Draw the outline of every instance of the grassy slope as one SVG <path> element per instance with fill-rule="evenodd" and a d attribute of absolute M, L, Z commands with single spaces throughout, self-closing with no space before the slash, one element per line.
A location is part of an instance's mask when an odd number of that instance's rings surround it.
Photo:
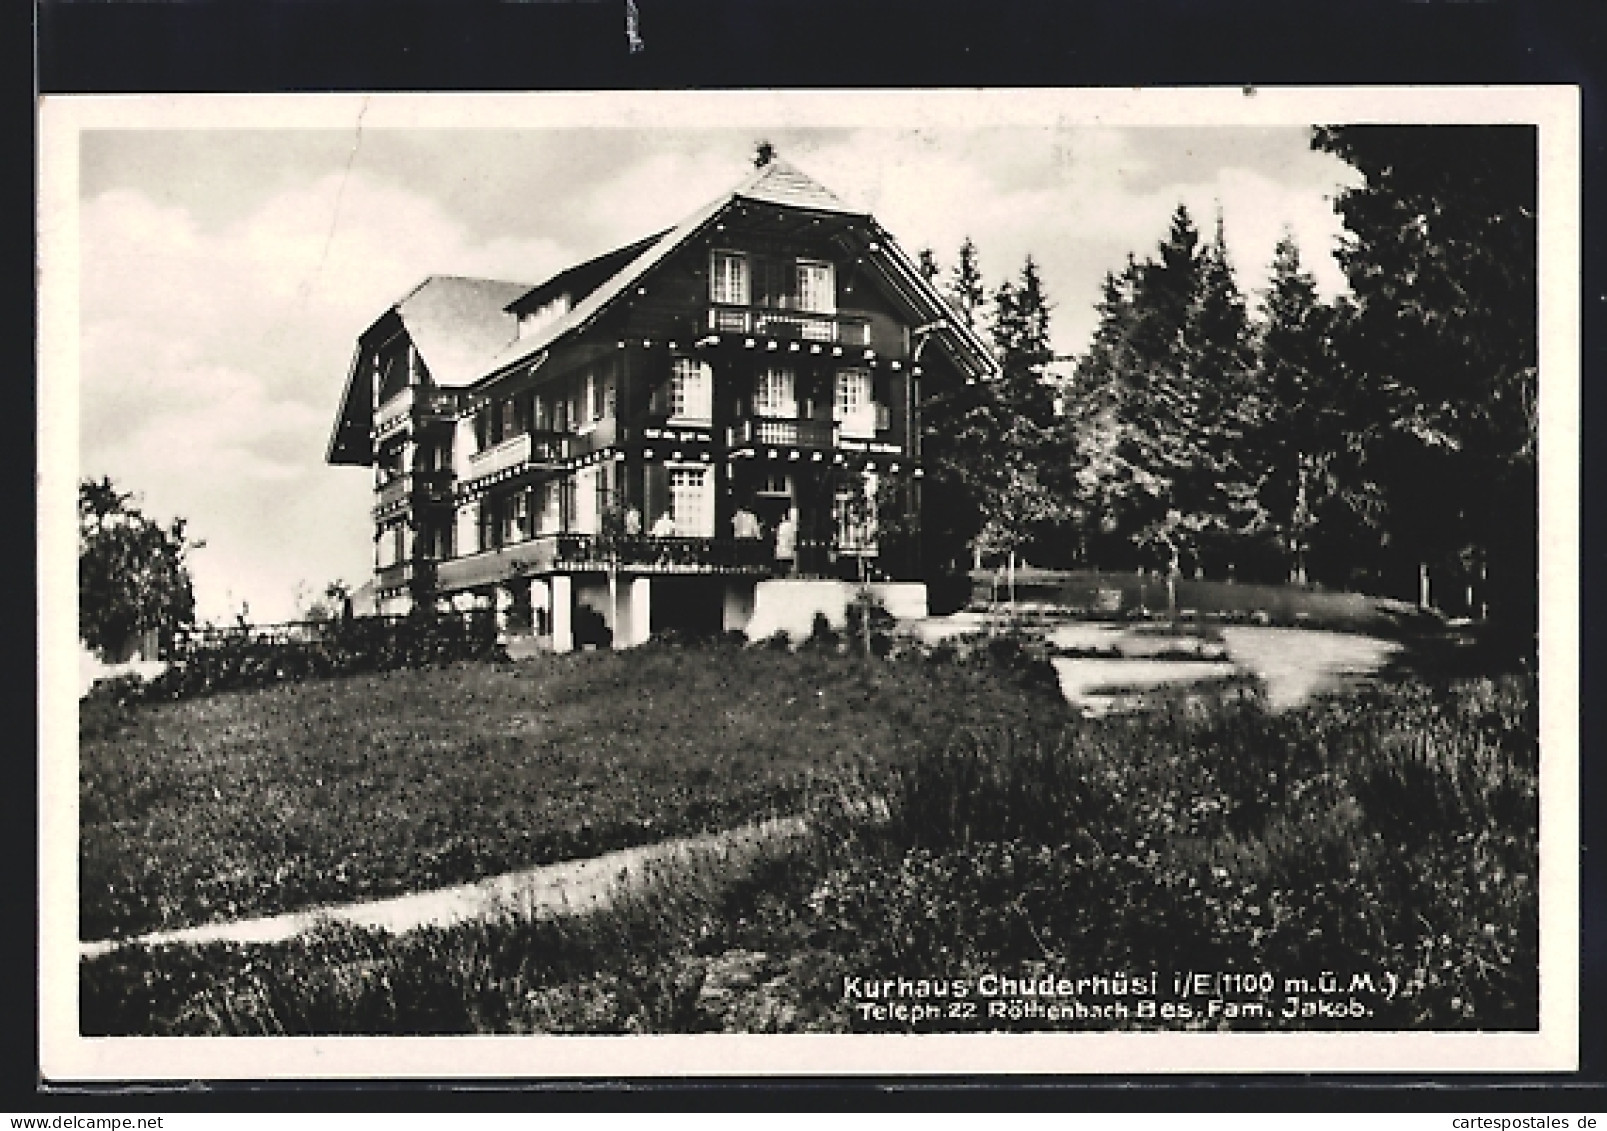
<path fill-rule="evenodd" d="M 131 728 L 81 742 L 81 935 L 96 938 L 426 888 L 702 829 L 730 826 L 801 803 L 808 782 L 868 753 L 895 763 L 917 746 L 968 721 L 1004 721 L 1051 709 L 1044 698 L 973 669 L 905 664 L 862 664 L 753 649 L 697 652 L 651 649 L 318 681 L 142 708 Z"/>
<path fill-rule="evenodd" d="M 480 922 L 399 937 L 342 929 L 270 947 L 129 948 L 80 967 L 85 1033 L 640 1032 L 1061 1028 L 1055 1021 L 948 1015 L 918 1024 L 858 1017 L 846 999 L 846 977 L 978 978 L 983 973 L 1087 975 L 1113 972 L 1218 970 L 1312 978 L 1331 970 L 1342 989 L 1303 1000 L 1364 1011 L 1228 1022 L 1195 993 L 1188 1019 L 1079 1021 L 1074 1028 L 1532 1029 L 1537 1022 L 1537 742 L 1532 682 L 1513 678 L 1377 688 L 1280 715 L 1235 702 L 1092 722 L 1038 717 L 938 734 L 900 770 L 868 778 L 857 797 L 885 802 L 838 807 L 820 797 L 811 839 L 772 858 L 735 866 L 689 863 L 605 912 L 565 919 Z M 1354 973 L 1398 979 L 1398 994 L 1353 988 Z M 1227 997 L 1286 1007 L 1287 990 Z M 996 705 L 1010 702 L 998 689 L 975 688 Z"/>

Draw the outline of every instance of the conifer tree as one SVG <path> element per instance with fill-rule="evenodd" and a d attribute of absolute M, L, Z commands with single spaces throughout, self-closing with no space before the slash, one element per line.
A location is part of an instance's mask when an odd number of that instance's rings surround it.
<path fill-rule="evenodd" d="M 974 329 L 979 328 L 986 300 L 986 293 L 982 274 L 979 265 L 977 248 L 968 235 L 962 242 L 951 275 L 949 297 L 958 314 L 967 326 Z"/>
<path fill-rule="evenodd" d="M 1338 255 L 1354 294 L 1354 311 L 1340 344 L 1349 371 L 1366 384 L 1372 417 L 1366 449 L 1382 486 L 1392 544 L 1416 557 L 1424 583 L 1434 574 L 1461 582 L 1434 599 L 1501 620 L 1522 638 L 1533 639 L 1537 586 L 1537 131 L 1531 126 L 1359 126 L 1316 130 L 1312 144 L 1351 163 L 1365 182 L 1342 193 L 1336 205 L 1349 234 Z"/>
<path fill-rule="evenodd" d="M 1017 283 L 1004 282 L 995 291 L 991 334 L 1002 372 L 1000 395 L 1010 411 L 1025 417 L 1039 430 L 1048 429 L 1054 422 L 1055 400 L 1049 367 L 1054 357 L 1050 336 L 1050 307 L 1037 265 L 1029 254 L 1026 258 Z"/>
<path fill-rule="evenodd" d="M 1368 540 L 1367 525 L 1378 513 L 1376 489 L 1353 454 L 1352 436 L 1358 424 L 1350 414 L 1334 341 L 1342 310 L 1321 302 L 1313 276 L 1303 268 L 1296 239 L 1287 230 L 1275 248 L 1269 285 L 1260 305 L 1260 325 L 1255 342 L 1258 403 L 1263 410 L 1250 438 L 1250 458 L 1266 533 L 1286 566 L 1288 580 L 1302 584 L 1316 575 L 1343 582 L 1347 568 Z M 1313 553 L 1326 544 L 1327 561 L 1313 561 Z"/>
<path fill-rule="evenodd" d="M 1108 275 L 1100 306 L 1101 322 L 1090 349 L 1079 362 L 1072 401 L 1077 464 L 1076 511 L 1107 535 L 1119 535 L 1173 575 L 1190 563 L 1197 567 L 1213 552 L 1232 561 L 1234 536 L 1254 523 L 1254 492 L 1243 467 L 1244 439 L 1255 405 L 1249 377 L 1249 321 L 1220 237 L 1204 245 L 1187 209 L 1180 204 L 1155 255 L 1141 263 L 1131 259 L 1122 275 Z"/>

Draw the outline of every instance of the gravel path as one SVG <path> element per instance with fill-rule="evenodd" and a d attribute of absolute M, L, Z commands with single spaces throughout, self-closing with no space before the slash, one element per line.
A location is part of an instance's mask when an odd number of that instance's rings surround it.
<path fill-rule="evenodd" d="M 544 917 L 604 907 L 621 890 L 642 881 L 655 865 L 675 858 L 710 853 L 744 856 L 769 842 L 797 837 L 805 828 L 802 818 L 782 818 L 745 826 L 727 832 L 674 839 L 656 844 L 621 850 L 591 858 L 539 866 L 468 884 L 388 898 L 154 933 L 125 940 L 111 939 L 79 943 L 81 958 L 95 957 L 129 945 L 202 944 L 216 942 L 265 944 L 285 941 L 329 921 L 398 934 L 430 925 L 440 926 L 510 914 Z"/>

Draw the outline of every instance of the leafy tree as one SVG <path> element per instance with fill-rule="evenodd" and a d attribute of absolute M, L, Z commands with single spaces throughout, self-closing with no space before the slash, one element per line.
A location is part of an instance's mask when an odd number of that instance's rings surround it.
<path fill-rule="evenodd" d="M 1367 380 L 1374 414 L 1366 433 L 1368 458 L 1379 476 L 1393 548 L 1417 560 L 1426 577 L 1434 572 L 1484 591 L 1471 602 L 1476 614 L 1488 599 L 1490 614 L 1528 636 L 1536 618 L 1537 516 L 1535 457 L 1537 442 L 1537 134 L 1528 126 L 1362 126 L 1316 129 L 1313 147 L 1340 156 L 1362 173 L 1365 183 L 1342 193 L 1335 205 L 1349 233 L 1338 253 L 1354 294 L 1354 313 L 1340 342 L 1346 366 Z"/>
<path fill-rule="evenodd" d="M 86 645 L 103 653 L 114 654 L 126 647 L 133 634 L 154 629 L 166 633 L 194 623 L 194 596 L 185 554 L 202 543 L 187 541 L 185 520 L 177 517 L 166 528 L 142 513 L 133 503 L 133 494 L 118 491 L 108 476 L 99 481 L 83 480 L 79 487 L 79 635 Z"/>

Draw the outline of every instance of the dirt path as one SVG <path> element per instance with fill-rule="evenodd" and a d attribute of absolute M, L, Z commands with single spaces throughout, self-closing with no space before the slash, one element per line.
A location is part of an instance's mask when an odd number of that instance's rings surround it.
<path fill-rule="evenodd" d="M 381 899 L 148 934 L 125 940 L 113 939 L 80 942 L 80 958 L 96 957 L 128 945 L 200 944 L 218 942 L 265 944 L 285 941 L 328 921 L 399 934 L 430 925 L 442 926 L 511 913 L 543 917 L 604 907 L 621 889 L 640 882 L 656 864 L 679 857 L 713 852 L 741 856 L 768 842 L 800 836 L 806 826 L 801 818 L 781 818 L 741 827 L 727 832 L 682 838 L 609 853 L 593 858 L 544 865 L 468 884 Z"/>

